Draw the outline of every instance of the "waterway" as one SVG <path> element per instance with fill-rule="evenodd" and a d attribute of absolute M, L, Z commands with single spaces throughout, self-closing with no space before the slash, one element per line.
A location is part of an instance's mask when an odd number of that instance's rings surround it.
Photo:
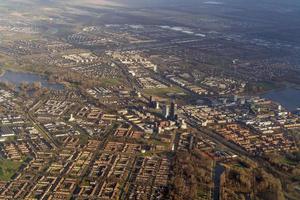
<path fill-rule="evenodd" d="M 272 90 L 268 92 L 263 94 L 262 97 L 279 103 L 284 106 L 287 110 L 292 111 L 298 110 L 296 109 L 300 107 L 300 89 L 293 88 L 291 87 L 286 87 L 288 88 L 284 88 L 276 90 Z"/>
<path fill-rule="evenodd" d="M 213 196 L 213 200 L 220 200 L 220 191 L 221 187 L 220 189 L 221 183 L 221 176 L 223 173 L 225 169 L 224 166 L 223 166 L 217 162 L 215 166 L 214 173 L 214 187 Z"/>
<path fill-rule="evenodd" d="M 64 89 L 64 85 L 57 83 L 50 83 L 47 79 L 47 77 L 32 73 L 21 72 L 9 71 L 5 71 L 0 77 L 0 82 L 6 82 L 14 84 L 17 86 L 18 86 L 22 83 L 27 82 L 25 83 L 31 84 L 35 82 L 40 82 L 43 88 L 44 87 L 49 89 L 58 90 L 62 90 Z"/>

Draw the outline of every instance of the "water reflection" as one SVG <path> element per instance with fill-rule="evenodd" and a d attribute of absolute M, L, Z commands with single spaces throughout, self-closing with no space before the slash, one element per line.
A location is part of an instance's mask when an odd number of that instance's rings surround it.
<path fill-rule="evenodd" d="M 45 76 L 42 76 L 37 74 L 21 72 L 7 71 L 6 70 L 2 76 L 0 76 L 0 82 L 7 82 L 15 84 L 17 86 L 18 86 L 22 83 L 27 82 L 25 83 L 31 84 L 35 82 L 40 82 L 43 88 L 44 87 L 49 89 L 58 90 L 63 90 L 64 88 L 65 87 L 61 84 L 55 83 L 50 83 Z"/>

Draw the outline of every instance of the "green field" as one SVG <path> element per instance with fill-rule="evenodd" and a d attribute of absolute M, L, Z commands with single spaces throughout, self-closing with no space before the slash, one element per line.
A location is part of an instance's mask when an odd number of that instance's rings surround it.
<path fill-rule="evenodd" d="M 19 168 L 21 164 L 21 162 L 8 160 L 9 159 L 0 159 L 0 180 L 3 181 L 9 181 L 11 178 Z"/>
<path fill-rule="evenodd" d="M 170 87 L 166 88 L 157 88 L 149 89 L 145 89 L 142 91 L 145 95 L 152 96 L 167 97 L 171 95 L 169 94 L 186 94 L 178 87 Z"/>
<path fill-rule="evenodd" d="M 116 86 L 121 84 L 122 82 L 123 81 L 117 78 L 101 78 L 100 81 L 102 85 L 107 87 L 112 86 Z"/>

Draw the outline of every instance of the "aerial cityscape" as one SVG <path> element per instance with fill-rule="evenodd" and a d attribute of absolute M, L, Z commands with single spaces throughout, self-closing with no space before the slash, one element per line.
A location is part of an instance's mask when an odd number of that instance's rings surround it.
<path fill-rule="evenodd" d="M 294 0 L 131 0 L 0 0 L 0 200 L 97 200 L 119 199 L 128 200 L 300 200 L 300 14 L 300 1 Z"/>

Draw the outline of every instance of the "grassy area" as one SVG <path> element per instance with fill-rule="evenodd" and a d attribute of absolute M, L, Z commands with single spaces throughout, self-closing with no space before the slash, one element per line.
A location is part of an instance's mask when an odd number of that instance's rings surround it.
<path fill-rule="evenodd" d="M 19 168 L 22 163 L 17 161 L 13 161 L 6 159 L 0 159 L 0 180 L 3 181 L 9 181 L 11 178 Z"/>
<path fill-rule="evenodd" d="M 201 199 L 209 199 L 210 195 L 210 190 L 207 186 L 203 185 L 197 188 L 197 196 Z"/>
<path fill-rule="evenodd" d="M 150 139 L 152 140 L 147 140 L 147 143 L 150 144 L 157 146 L 160 145 L 158 146 L 163 146 L 167 149 L 170 145 L 169 143 L 160 141 L 155 139 Z"/>
<path fill-rule="evenodd" d="M 37 74 L 44 75 L 46 70 L 46 67 L 39 66 L 34 64 L 25 63 L 21 64 L 14 60 L 8 60 L 2 64 L 2 68 L 5 70 L 8 70 L 17 72 L 32 73 Z"/>
<path fill-rule="evenodd" d="M 297 152 L 293 152 L 295 153 L 291 153 L 283 155 L 281 155 L 277 154 L 268 156 L 271 157 L 272 161 L 275 163 L 288 165 L 295 166 L 300 163 L 298 161 L 300 153 L 298 155 Z"/>
<path fill-rule="evenodd" d="M 18 59 L 14 57 L 9 56 L 2 53 L 0 53 L 0 61 L 1 67 L 3 70 L 7 70 L 19 72 L 26 72 L 41 74 L 45 74 L 46 70 L 48 69 L 50 69 L 43 65 L 40 65 L 40 63 L 31 63 L 33 62 L 29 59 L 22 58 L 21 61 L 18 61 Z M 51 70 L 54 68 L 50 68 Z"/>
<path fill-rule="evenodd" d="M 110 78 L 101 78 L 100 81 L 103 85 L 108 87 L 109 86 L 114 86 L 119 85 L 121 84 L 121 80 L 114 78 L 116 79 Z"/>
<path fill-rule="evenodd" d="M 148 89 L 144 89 L 143 92 L 145 95 L 151 96 L 168 97 L 170 93 L 171 94 L 177 94 L 181 93 L 184 94 L 184 91 L 182 90 L 178 87 L 170 87 L 166 88 L 158 88 Z"/>
<path fill-rule="evenodd" d="M 87 144 L 88 140 L 89 140 L 89 136 L 87 134 L 83 133 L 81 133 L 81 134 L 77 136 L 79 140 L 79 143 L 84 145 Z"/>
<path fill-rule="evenodd" d="M 6 66 L 4 65 L 7 65 L 13 63 L 13 58 L 6 55 L 2 53 L 0 53 L 0 62 L 2 66 L 1 65 L 2 68 Z"/>
<path fill-rule="evenodd" d="M 295 165 L 298 163 L 287 158 L 283 158 L 281 161 L 281 163 L 289 165 Z"/>

